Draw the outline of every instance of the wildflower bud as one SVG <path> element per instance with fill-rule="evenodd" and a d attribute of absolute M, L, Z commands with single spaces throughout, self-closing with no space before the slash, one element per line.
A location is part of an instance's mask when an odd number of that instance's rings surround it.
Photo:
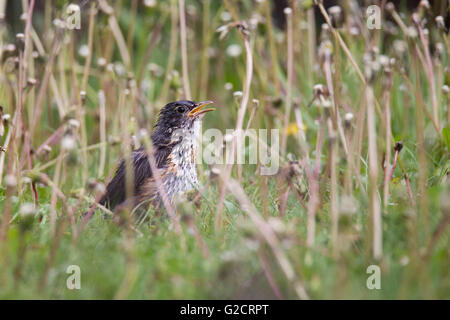
<path fill-rule="evenodd" d="M 181 88 L 181 82 L 179 73 L 177 70 L 173 70 L 168 76 L 169 76 L 170 82 L 170 87 L 175 90 Z"/>
<path fill-rule="evenodd" d="M 402 150 L 403 146 L 403 142 L 401 141 L 398 142 L 397 141 L 394 147 L 394 151 L 399 152 Z"/>
<path fill-rule="evenodd" d="M 253 99 L 252 101 L 255 108 L 257 108 L 259 105 L 259 100 L 257 99 Z"/>

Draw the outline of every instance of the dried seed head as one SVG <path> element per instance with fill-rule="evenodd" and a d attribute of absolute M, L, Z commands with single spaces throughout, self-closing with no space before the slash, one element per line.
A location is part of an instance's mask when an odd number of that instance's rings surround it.
<path fill-rule="evenodd" d="M 234 97 L 237 98 L 241 98 L 243 96 L 243 92 L 241 91 L 235 91 L 233 94 Z"/>
<path fill-rule="evenodd" d="M 214 166 L 211 168 L 211 172 L 210 177 L 213 178 L 214 178 L 220 175 L 220 169 L 217 167 Z"/>
<path fill-rule="evenodd" d="M 231 57 L 236 57 L 242 54 L 242 49 L 240 45 L 236 44 L 232 44 L 228 46 L 226 50 L 226 54 Z"/>
<path fill-rule="evenodd" d="M 70 119 L 69 119 L 67 123 L 68 123 L 69 127 L 72 129 L 78 129 L 80 126 L 80 122 L 77 120 L 72 118 Z"/>
<path fill-rule="evenodd" d="M 226 84 L 225 82 L 224 88 L 225 90 L 230 91 L 233 89 L 233 84 L 229 82 L 227 82 Z"/>
<path fill-rule="evenodd" d="M 407 49 L 407 45 L 405 41 L 401 40 L 394 40 L 393 44 L 393 48 L 395 53 L 398 57 L 403 57 Z"/>
<path fill-rule="evenodd" d="M 284 7 L 284 14 L 288 16 L 292 14 L 292 9 L 290 7 L 286 7 L 285 9 Z"/>
<path fill-rule="evenodd" d="M 223 11 L 220 16 L 220 17 L 223 22 L 227 22 L 231 20 L 232 18 L 231 14 L 227 11 Z"/>
<path fill-rule="evenodd" d="M 349 113 L 346 113 L 344 117 L 344 121 L 349 124 L 351 123 L 354 118 L 354 117 L 353 113 L 347 112 Z"/>
<path fill-rule="evenodd" d="M 437 16 L 435 19 L 436 24 L 439 30 L 441 30 L 445 31 L 446 29 L 444 20 L 442 16 Z"/>
<path fill-rule="evenodd" d="M 430 5 L 428 0 L 421 0 L 419 4 L 419 7 L 429 10 L 427 9 L 430 9 Z"/>
<path fill-rule="evenodd" d="M 52 150 L 52 149 L 49 145 L 45 144 L 44 146 L 43 144 L 42 151 L 44 155 L 45 155 L 49 154 Z"/>
<path fill-rule="evenodd" d="M 66 25 L 64 21 L 58 18 L 57 18 L 53 20 L 53 24 L 56 28 L 61 29 L 65 29 Z"/>
<path fill-rule="evenodd" d="M 342 24 L 343 20 L 343 13 L 341 7 L 337 5 L 328 8 L 328 12 L 331 18 L 331 19 L 333 26 L 338 27 Z"/>
<path fill-rule="evenodd" d="M 418 32 L 416 27 L 410 26 L 409 28 L 408 26 L 407 32 L 407 36 L 413 39 L 414 39 L 418 36 Z"/>
<path fill-rule="evenodd" d="M 32 203 L 27 202 L 25 203 L 24 203 L 20 206 L 19 211 L 22 217 L 34 215 L 36 212 L 35 205 Z"/>
<path fill-rule="evenodd" d="M 37 81 L 35 78 L 28 78 L 27 80 L 27 84 L 30 86 L 32 86 L 36 85 Z"/>
<path fill-rule="evenodd" d="M 378 58 L 379 64 L 385 68 L 389 66 L 389 57 L 385 55 L 379 55 Z"/>
<path fill-rule="evenodd" d="M 448 95 L 450 91 L 450 89 L 448 85 L 443 85 L 442 88 L 442 92 L 446 95 Z"/>
<path fill-rule="evenodd" d="M 113 146 L 116 145 L 117 145 L 122 141 L 117 137 L 109 135 L 108 138 L 108 143 Z"/>
<path fill-rule="evenodd" d="M 157 2 L 156 0 L 144 0 L 144 6 L 149 7 L 155 7 L 155 6 Z"/>
<path fill-rule="evenodd" d="M 72 135 L 68 134 L 61 139 L 61 145 L 63 150 L 67 150 L 68 151 L 73 150 L 76 146 L 76 141 Z"/>
<path fill-rule="evenodd" d="M 107 62 L 105 58 L 103 57 L 99 57 L 97 60 L 97 64 L 100 68 L 104 68 L 106 66 Z"/>
<path fill-rule="evenodd" d="M 164 73 L 164 72 L 163 68 L 159 65 L 155 63 L 149 63 L 148 68 L 149 71 L 151 75 L 157 77 L 161 77 Z"/>
<path fill-rule="evenodd" d="M 117 76 L 124 77 L 126 73 L 126 70 L 123 64 L 119 62 L 115 62 L 117 63 L 114 63 L 114 72 L 115 72 Z"/>
<path fill-rule="evenodd" d="M 17 184 L 17 179 L 15 175 L 11 174 L 7 174 L 5 177 L 5 185 L 12 188 L 16 186 Z"/>
<path fill-rule="evenodd" d="M 7 44 L 3 47 L 3 51 L 5 52 L 12 53 L 16 50 L 16 46 L 14 44 L 10 43 L 11 44 Z"/>
<path fill-rule="evenodd" d="M 357 210 L 357 203 L 353 197 L 349 196 L 343 196 L 341 199 L 340 209 L 340 213 L 346 215 L 352 215 L 356 214 Z"/>
<path fill-rule="evenodd" d="M 4 125 L 8 125 L 10 121 L 11 117 L 11 115 L 9 114 L 4 114 L 1 119 Z"/>
<path fill-rule="evenodd" d="M 86 44 L 82 44 L 84 45 L 81 45 L 78 51 L 78 53 L 81 57 L 85 58 L 88 57 L 90 51 L 88 46 Z"/>
<path fill-rule="evenodd" d="M 322 84 L 315 84 L 313 88 L 314 96 L 324 95 L 326 91 L 325 86 Z"/>
<path fill-rule="evenodd" d="M 388 2 L 385 7 L 386 11 L 390 13 L 394 12 L 395 8 L 394 4 L 392 2 Z"/>

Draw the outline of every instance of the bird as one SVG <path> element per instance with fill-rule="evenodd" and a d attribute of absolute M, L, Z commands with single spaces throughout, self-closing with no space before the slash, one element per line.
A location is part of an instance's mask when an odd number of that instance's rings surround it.
<path fill-rule="evenodd" d="M 166 104 L 160 111 L 151 138 L 153 147 L 152 154 L 156 168 L 160 178 L 160 182 L 169 201 L 173 202 L 175 197 L 198 187 L 199 185 L 195 160 L 196 144 L 197 139 L 201 133 L 201 122 L 204 115 L 216 109 L 204 107 L 214 102 L 209 100 L 196 103 L 190 100 L 181 100 Z M 145 209 L 152 205 L 156 208 L 160 208 L 162 203 L 162 197 L 158 190 L 157 181 L 149 161 L 149 155 L 144 147 L 132 151 L 131 160 L 133 171 L 133 194 L 127 198 L 126 185 L 126 159 L 121 159 L 114 176 L 107 185 L 105 192 L 98 203 L 114 212 L 116 212 L 126 207 Z"/>

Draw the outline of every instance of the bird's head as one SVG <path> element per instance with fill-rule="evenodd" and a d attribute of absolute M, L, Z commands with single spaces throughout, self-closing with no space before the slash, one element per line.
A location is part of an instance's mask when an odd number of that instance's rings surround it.
<path fill-rule="evenodd" d="M 203 108 L 208 105 L 214 102 L 210 101 L 203 101 L 198 103 L 188 100 L 182 100 L 169 103 L 162 108 L 159 115 L 152 138 L 153 144 L 157 145 L 170 143 L 172 140 L 173 133 L 184 134 L 194 133 L 194 124 L 202 119 L 207 112 L 215 110 L 214 108 Z"/>

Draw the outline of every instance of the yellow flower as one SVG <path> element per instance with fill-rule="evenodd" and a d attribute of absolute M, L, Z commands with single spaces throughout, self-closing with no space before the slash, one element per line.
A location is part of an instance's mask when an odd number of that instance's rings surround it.
<path fill-rule="evenodd" d="M 299 130 L 299 128 L 296 123 L 290 123 L 286 130 L 288 136 L 297 134 Z M 303 124 L 301 129 L 303 130 L 301 131 L 306 131 L 306 128 L 304 124 Z"/>

